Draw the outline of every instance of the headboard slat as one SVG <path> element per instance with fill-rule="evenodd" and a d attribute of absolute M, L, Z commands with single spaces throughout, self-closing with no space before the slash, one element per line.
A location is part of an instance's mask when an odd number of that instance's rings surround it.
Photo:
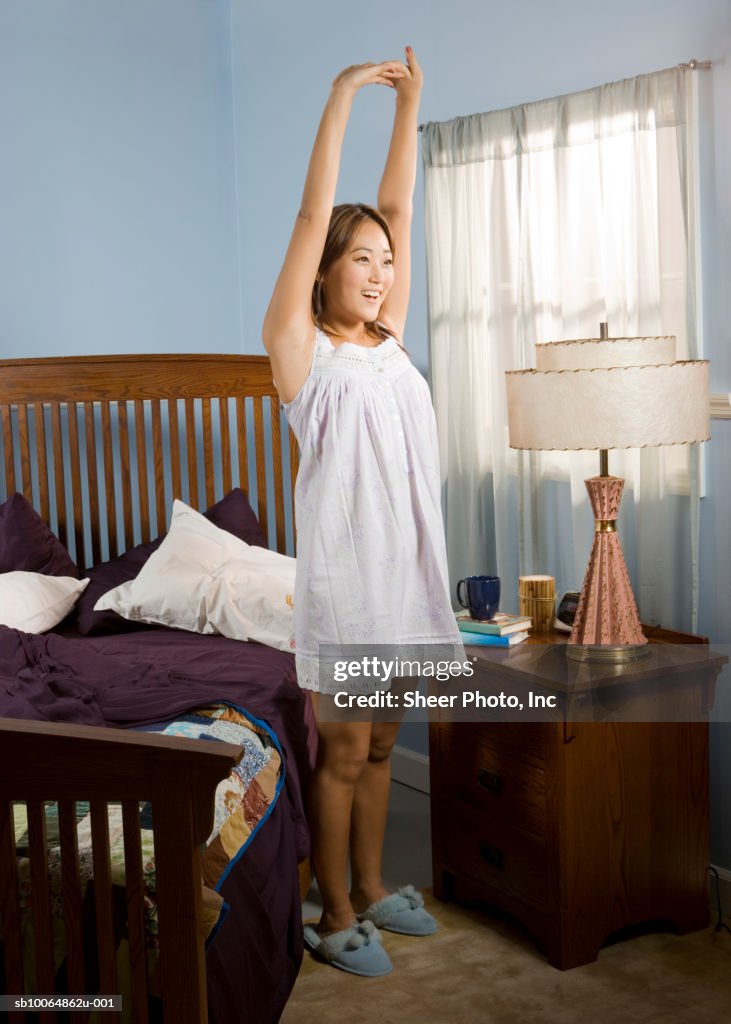
<path fill-rule="evenodd" d="M 165 493 L 164 460 L 162 437 L 161 404 L 159 399 L 153 399 L 151 403 L 152 433 L 153 449 L 153 464 L 155 491 L 156 522 L 158 534 L 164 530 L 166 518 L 165 511 Z"/>
<path fill-rule="evenodd" d="M 136 492 L 139 498 L 139 505 L 141 536 L 143 542 L 147 542 L 151 539 L 150 526 L 148 480 L 147 469 L 146 434 L 145 425 L 144 406 L 142 401 L 138 399 L 134 402 L 135 414 L 135 430 L 137 473 L 137 485 Z"/>
<path fill-rule="evenodd" d="M 197 452 L 195 422 L 195 406 L 192 398 L 185 398 L 185 426 L 188 473 L 189 504 L 196 508 L 199 508 L 197 465 Z"/>
<path fill-rule="evenodd" d="M 268 532 L 268 499 L 266 487 L 263 400 L 259 395 L 253 398 L 254 416 L 255 466 L 256 467 L 257 497 L 259 512 L 259 520 L 266 536 Z"/>
<path fill-rule="evenodd" d="M 213 445 L 213 436 L 210 398 L 202 398 L 203 455 L 205 480 L 206 505 L 210 507 L 215 501 Z"/>
<path fill-rule="evenodd" d="M 228 493 L 232 488 L 231 447 L 229 412 L 229 398 L 219 398 L 218 404 L 219 410 L 219 418 L 221 447 L 222 481 L 224 494 Z"/>
<path fill-rule="evenodd" d="M 96 437 L 93 402 L 84 402 L 85 435 L 89 515 L 91 525 L 91 536 L 92 542 L 91 555 L 92 561 L 86 560 L 86 564 L 96 564 L 101 558 L 99 539 L 100 532 L 99 519 L 99 494 L 97 464 Z"/>
<path fill-rule="evenodd" d="M 114 498 L 114 468 L 110 406 L 108 401 L 101 401 L 101 423 L 103 447 L 105 501 L 107 522 L 108 558 L 120 553 L 121 546 L 118 539 L 116 505 Z"/>
<path fill-rule="evenodd" d="M 179 429 L 178 408 L 178 403 L 176 399 L 168 399 L 168 427 L 169 431 L 172 489 L 173 498 L 182 498 L 182 484 Z"/>
<path fill-rule="evenodd" d="M 78 408 L 76 402 L 70 402 L 66 405 L 68 428 L 71 477 L 72 516 L 76 551 L 83 552 L 83 524 L 82 501 L 78 420 Z"/>
<path fill-rule="evenodd" d="M 123 505 L 123 543 L 124 549 L 133 542 L 132 491 L 131 493 L 130 462 L 131 464 L 128 419 L 127 401 L 120 401 L 117 406 L 117 413 L 119 433 L 119 450 Z"/>
<path fill-rule="evenodd" d="M 248 462 L 248 439 L 245 402 L 243 397 L 237 395 L 236 400 L 236 417 L 239 440 L 239 486 L 248 494 L 250 489 L 249 485 Z"/>
<path fill-rule="evenodd" d="M 270 400 L 270 418 L 272 442 L 274 485 L 276 534 L 278 548 L 283 548 L 286 542 L 285 533 L 283 486 L 281 416 L 279 401 L 273 396 Z"/>
<path fill-rule="evenodd" d="M 62 543 L 68 547 L 68 542 L 65 491 L 60 406 L 59 401 L 52 401 L 51 406 L 51 429 L 53 450 L 54 472 L 55 500 L 57 520 L 57 533 Z"/>
<path fill-rule="evenodd" d="M 28 413 L 27 406 L 24 404 L 18 407 L 18 436 L 20 452 L 21 476 L 21 484 L 23 493 L 28 500 L 32 500 L 32 490 L 31 467 L 29 436 Z"/>
<path fill-rule="evenodd" d="M 0 416 L 2 424 L 4 447 L 4 459 L 7 494 L 12 495 L 16 489 L 15 470 L 13 454 L 14 449 L 12 433 L 12 420 L 10 407 L 3 404 L 0 408 Z"/>
<path fill-rule="evenodd" d="M 39 499 L 39 511 L 44 520 L 48 522 L 50 518 L 49 487 L 45 423 L 44 405 L 38 402 L 33 404 L 36 446 L 36 461 L 38 473 Z"/>

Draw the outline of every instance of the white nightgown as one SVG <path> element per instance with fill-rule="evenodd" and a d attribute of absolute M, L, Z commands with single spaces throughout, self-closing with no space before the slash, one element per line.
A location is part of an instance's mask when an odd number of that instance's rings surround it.
<path fill-rule="evenodd" d="M 312 367 L 304 384 L 293 400 L 283 406 L 300 448 L 300 463 L 295 490 L 297 553 L 294 610 L 297 676 L 301 687 L 329 692 L 346 689 L 342 684 L 319 682 L 319 644 L 456 644 L 454 651 L 464 653 L 450 600 L 442 513 L 436 425 L 428 384 L 392 336 L 374 348 L 345 342 L 336 348 L 318 328 Z M 353 679 L 346 688 L 355 691 L 370 688 Z"/>

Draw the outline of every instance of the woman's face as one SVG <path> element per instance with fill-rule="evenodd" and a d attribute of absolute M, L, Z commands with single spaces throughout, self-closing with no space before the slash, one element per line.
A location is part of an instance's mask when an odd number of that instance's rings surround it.
<path fill-rule="evenodd" d="M 376 320 L 381 306 L 393 283 L 393 258 L 386 235 L 381 227 L 374 221 L 367 219 L 359 227 L 345 253 L 327 270 L 322 281 L 327 317 L 335 322 L 359 322 L 368 323 Z"/>

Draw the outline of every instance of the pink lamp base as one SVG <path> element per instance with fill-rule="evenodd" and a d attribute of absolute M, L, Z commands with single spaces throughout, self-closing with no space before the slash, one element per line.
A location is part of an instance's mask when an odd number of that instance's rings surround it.
<path fill-rule="evenodd" d="M 632 660 L 648 653 L 647 640 L 643 633 L 620 542 L 615 525 L 624 484 L 622 478 L 599 476 L 585 481 L 596 522 L 594 540 L 571 635 L 567 647 L 567 656 L 575 660 L 591 660 L 620 662 Z"/>

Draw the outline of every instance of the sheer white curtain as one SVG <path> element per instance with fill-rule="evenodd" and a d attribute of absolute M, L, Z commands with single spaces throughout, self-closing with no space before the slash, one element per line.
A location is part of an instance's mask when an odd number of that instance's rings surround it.
<path fill-rule="evenodd" d="M 598 453 L 518 453 L 508 448 L 504 370 L 534 366 L 534 343 L 599 335 L 599 321 L 608 321 L 610 336 L 676 334 L 678 359 L 700 355 L 696 324 L 693 161 L 688 157 L 692 73 L 673 69 L 541 102 L 423 126 L 432 385 L 439 429 L 451 587 L 463 575 L 491 571 L 503 577 L 504 609 L 517 610 L 517 575 L 542 571 L 556 576 L 557 590 L 580 589 L 591 545 L 593 524 L 583 480 L 599 472 Z M 620 521 L 622 542 L 643 620 L 685 629 L 694 627 L 697 562 L 698 456 L 685 447 L 609 453 L 610 473 L 626 478 Z"/>

